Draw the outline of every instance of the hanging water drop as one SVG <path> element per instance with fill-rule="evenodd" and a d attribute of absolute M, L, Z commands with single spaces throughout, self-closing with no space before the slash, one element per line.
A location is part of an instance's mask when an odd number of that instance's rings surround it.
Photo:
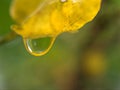
<path fill-rule="evenodd" d="M 29 53 L 35 56 L 40 56 L 44 55 L 50 50 L 53 45 L 54 42 L 56 38 L 54 37 L 44 37 L 46 38 L 32 39 L 23 39 L 25 47 Z"/>

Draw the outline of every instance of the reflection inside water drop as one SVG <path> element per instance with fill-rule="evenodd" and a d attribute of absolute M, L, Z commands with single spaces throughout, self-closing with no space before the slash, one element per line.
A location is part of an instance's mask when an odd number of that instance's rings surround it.
<path fill-rule="evenodd" d="M 51 48 L 55 40 L 55 37 L 44 37 L 46 38 L 32 39 L 23 39 L 24 41 L 25 46 L 28 52 L 33 55 L 36 56 L 41 56 L 47 53 Z"/>

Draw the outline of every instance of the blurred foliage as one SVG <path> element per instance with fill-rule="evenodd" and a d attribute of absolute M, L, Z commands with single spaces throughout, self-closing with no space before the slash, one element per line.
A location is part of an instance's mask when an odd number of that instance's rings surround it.
<path fill-rule="evenodd" d="M 120 0 L 104 0 L 102 4 L 102 6 L 101 11 L 100 11 L 98 16 L 94 19 L 94 21 L 86 25 L 77 33 L 73 34 L 65 33 L 58 37 L 51 51 L 47 54 L 41 57 L 36 57 L 29 55 L 25 49 L 21 39 L 22 38 L 18 37 L 12 41 L 0 46 L 0 90 L 119 90 L 120 86 L 120 32 L 119 27 L 120 29 Z M 11 32 L 9 27 L 13 22 L 10 17 L 9 14 L 9 8 L 11 0 L 1 0 L 0 3 L 0 33 L 3 37 L 3 35 L 7 35 L 8 32 Z"/>

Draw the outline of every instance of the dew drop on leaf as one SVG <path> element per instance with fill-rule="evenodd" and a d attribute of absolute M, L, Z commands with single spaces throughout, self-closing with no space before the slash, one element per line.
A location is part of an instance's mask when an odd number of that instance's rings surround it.
<path fill-rule="evenodd" d="M 44 37 L 46 38 L 32 39 L 23 39 L 25 46 L 25 47 L 29 53 L 35 56 L 41 56 L 45 54 L 50 50 L 53 45 L 54 42 L 56 38 L 54 37 Z"/>

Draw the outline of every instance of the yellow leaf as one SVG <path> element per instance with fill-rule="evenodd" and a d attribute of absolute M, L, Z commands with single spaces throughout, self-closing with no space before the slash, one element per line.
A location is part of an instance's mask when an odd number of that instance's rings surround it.
<path fill-rule="evenodd" d="M 54 42 L 56 37 L 60 34 L 64 32 L 75 32 L 79 29 L 84 25 L 90 21 L 95 17 L 98 12 L 100 8 L 101 0 L 13 0 L 13 2 L 11 6 L 11 14 L 12 18 L 20 25 L 13 25 L 12 28 L 15 32 L 23 37 L 24 43 L 26 48 L 32 55 L 39 56 L 43 55 L 49 51 Z M 41 49 L 39 50 L 34 50 L 35 47 L 37 43 L 35 41 L 35 45 L 33 45 L 34 40 L 40 38 L 45 38 L 48 37 L 50 38 L 50 44 L 45 50 L 41 51 Z"/>
<path fill-rule="evenodd" d="M 12 17 L 19 22 L 23 21 L 24 22 L 20 23 L 20 26 L 16 25 L 13 25 L 12 29 L 18 34 L 22 36 L 23 38 L 27 38 L 32 39 L 44 37 L 55 37 L 60 34 L 64 32 L 73 32 L 77 30 L 90 21 L 95 17 L 98 12 L 100 8 L 101 0 L 33 0 L 35 1 L 27 0 L 15 0 L 13 5 L 11 9 L 12 13 Z M 25 2 L 26 2 L 28 6 L 26 6 Z M 40 2 L 39 4 L 35 2 Z M 26 16 L 30 15 L 29 16 L 29 17 Z"/>

